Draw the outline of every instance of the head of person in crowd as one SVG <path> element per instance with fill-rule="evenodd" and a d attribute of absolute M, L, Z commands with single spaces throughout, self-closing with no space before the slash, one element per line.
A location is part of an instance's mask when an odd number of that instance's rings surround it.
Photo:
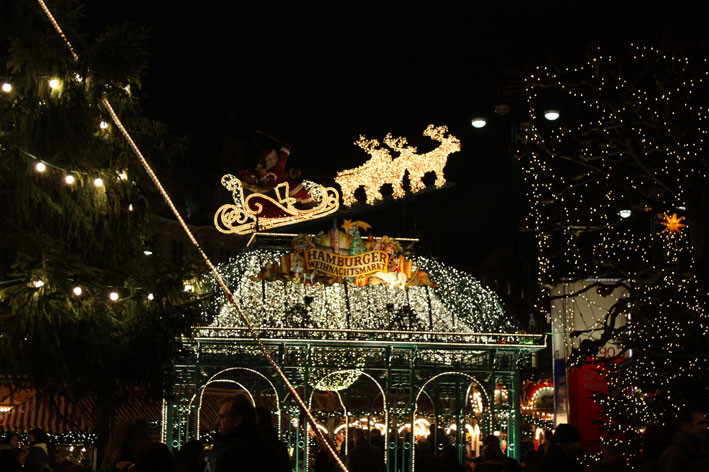
<path fill-rule="evenodd" d="M 484 461 L 504 461 L 504 454 L 501 449 L 499 441 L 489 441 L 484 447 L 482 454 Z"/>
<path fill-rule="evenodd" d="M 169 449 L 164 443 L 149 441 L 144 441 L 138 448 L 135 455 L 135 463 L 134 472 L 176 472 L 175 462 Z"/>
<path fill-rule="evenodd" d="M 679 411 L 677 418 L 677 424 L 679 431 L 697 441 L 706 441 L 708 437 L 708 427 L 707 414 L 704 409 L 696 407 L 687 407 Z"/>
<path fill-rule="evenodd" d="M 136 452 L 140 444 L 150 439 L 149 432 L 149 426 L 145 420 L 134 418 L 119 421 L 110 433 L 101 469 L 106 469 L 111 468 L 119 462 L 134 462 Z"/>
<path fill-rule="evenodd" d="M 176 468 L 177 472 L 203 472 L 206 464 L 205 459 L 205 455 L 204 444 L 199 440 L 190 440 L 183 445 L 175 455 Z"/>
<path fill-rule="evenodd" d="M 19 440 L 19 436 L 17 433 L 13 432 L 7 432 L 3 437 L 3 444 L 9 445 L 11 448 L 16 449 L 18 446 Z"/>
<path fill-rule="evenodd" d="M 440 456 L 440 460 L 442 468 L 450 468 L 461 465 L 458 459 L 458 455 L 455 447 L 451 445 L 446 445 L 441 451 Z"/>
<path fill-rule="evenodd" d="M 552 438 L 552 443 L 562 449 L 567 456 L 574 457 L 579 454 L 581 443 L 580 431 L 572 425 L 563 423 L 558 425 Z"/>
<path fill-rule="evenodd" d="M 238 394 L 225 397 L 219 402 L 219 406 L 217 422 L 217 427 L 220 435 L 226 435 L 233 431 L 238 427 L 245 430 L 251 430 L 256 429 L 256 423 L 255 410 L 250 400 L 247 396 Z"/>
<path fill-rule="evenodd" d="M 383 438 L 382 433 L 378 428 L 373 428 L 370 432 L 370 438 L 372 442 L 379 439 L 379 438 Z"/>
<path fill-rule="evenodd" d="M 29 441 L 31 445 L 42 443 L 47 443 L 47 435 L 41 428 L 35 428 L 29 431 Z"/>
<path fill-rule="evenodd" d="M 364 430 L 358 428 L 354 430 L 353 438 L 354 440 L 355 446 L 363 445 L 368 443 Z"/>

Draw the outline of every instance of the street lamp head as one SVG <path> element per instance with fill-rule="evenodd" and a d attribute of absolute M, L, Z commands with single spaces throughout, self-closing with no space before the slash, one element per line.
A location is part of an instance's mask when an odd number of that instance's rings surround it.
<path fill-rule="evenodd" d="M 483 128 L 486 124 L 486 119 L 482 117 L 477 117 L 472 119 L 471 123 L 473 127 L 478 128 Z"/>
<path fill-rule="evenodd" d="M 554 121 L 558 119 L 560 117 L 560 113 L 559 111 L 554 109 L 549 109 L 551 110 L 545 110 L 544 115 L 545 118 L 550 121 Z"/>

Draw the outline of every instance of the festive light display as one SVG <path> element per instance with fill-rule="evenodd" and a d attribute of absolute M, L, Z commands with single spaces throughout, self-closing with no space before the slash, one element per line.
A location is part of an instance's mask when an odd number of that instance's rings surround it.
<path fill-rule="evenodd" d="M 416 256 L 412 257 L 413 262 L 437 281 L 439 287 L 411 286 L 405 291 L 389 288 L 387 284 L 357 286 L 352 283 L 310 284 L 277 280 L 270 282 L 258 278 L 263 266 L 280 260 L 285 251 L 250 250 L 219 266 L 225 280 L 233 289 L 234 296 L 247 311 L 257 328 L 287 329 L 299 328 L 305 331 L 300 334 L 315 338 L 347 337 L 346 329 L 367 330 L 403 330 L 410 332 L 409 339 L 429 339 L 437 332 L 482 333 L 511 333 L 516 331 L 513 322 L 504 313 L 496 295 L 471 276 L 434 260 Z M 243 322 L 224 296 L 220 296 L 204 307 L 205 316 L 218 312 L 212 324 L 199 330 L 202 335 L 239 336 L 238 331 L 221 331 L 220 328 L 243 328 Z M 329 360 L 337 357 L 340 368 L 361 368 L 358 356 L 347 350 L 333 350 L 328 352 Z M 494 343 L 502 339 L 490 334 L 467 338 L 461 333 L 461 341 Z M 210 275 L 201 282 L 206 291 L 211 290 L 215 282 Z M 432 351 L 430 355 L 440 355 Z"/>
<path fill-rule="evenodd" d="M 613 57 L 596 50 L 584 66 L 551 70 L 542 66 L 525 80 L 524 89 L 533 121 L 520 135 L 520 160 L 529 203 L 525 226 L 537 236 L 539 254 L 538 281 L 542 290 L 537 309 L 548 312 L 545 289 L 563 280 L 610 280 L 602 291 L 624 283 L 631 290 L 608 311 L 608 318 L 590 329 L 597 339 L 573 354 L 572 363 L 595 355 L 600 344 L 614 338 L 620 347 L 614 362 L 606 362 L 609 394 L 595 396 L 607 417 L 605 440 L 629 453 L 640 450 L 639 430 L 648 422 L 669 423 L 676 410 L 694 397 L 708 397 L 709 375 L 705 352 L 709 323 L 706 283 L 698 257 L 706 264 L 707 247 L 699 232 L 681 231 L 682 227 L 706 226 L 707 210 L 699 195 L 709 175 L 706 137 L 709 133 L 709 114 L 706 106 L 709 65 L 705 58 L 694 59 L 651 47 L 633 45 L 629 57 Z M 551 123 L 539 118 L 548 99 L 575 113 L 565 113 L 563 123 Z M 623 315 L 632 319 L 626 326 L 615 328 L 615 317 Z M 656 231 L 655 224 L 664 217 L 664 231 Z"/>
<path fill-rule="evenodd" d="M 672 231 L 677 233 L 681 233 L 681 228 L 688 226 L 680 222 L 684 219 L 684 216 L 678 217 L 676 213 L 674 213 L 670 216 L 665 213 L 665 221 L 661 222 L 666 228 L 662 232 L 668 231 Z"/>
<path fill-rule="evenodd" d="M 296 199 L 290 196 L 289 183 L 285 182 L 278 185 L 275 189 L 276 199 L 262 193 L 252 193 L 245 197 L 242 182 L 236 177 L 229 174 L 222 177 L 222 184 L 227 190 L 231 191 L 235 204 L 227 204 L 220 207 L 214 217 L 215 227 L 221 232 L 241 235 L 257 231 L 289 225 L 300 222 L 324 217 L 337 211 L 339 207 L 339 196 L 336 189 L 323 186 L 306 180 L 302 184 L 316 203 L 315 207 L 306 209 L 296 208 Z"/>
<path fill-rule="evenodd" d="M 441 187 L 445 184 L 444 169 L 449 155 L 460 150 L 460 142 L 456 137 L 449 135 L 447 126 L 434 127 L 431 123 L 422 134 L 441 144 L 437 148 L 429 152 L 418 155 L 415 147 L 409 146 L 405 137 L 394 138 L 389 133 L 382 142 L 388 147 L 381 147 L 378 139 L 369 140 L 362 136 L 355 144 L 371 155 L 370 160 L 358 167 L 338 172 L 335 181 L 341 186 L 343 203 L 347 206 L 356 203 L 355 190 L 364 186 L 367 205 L 383 198 L 380 190 L 383 184 L 391 184 L 393 188 L 393 198 L 400 198 L 404 196 L 403 179 L 408 170 L 412 193 L 426 188 L 422 180 L 426 173 L 434 172 L 436 176 L 435 187 Z M 392 157 L 390 149 L 398 153 L 397 157 Z"/>

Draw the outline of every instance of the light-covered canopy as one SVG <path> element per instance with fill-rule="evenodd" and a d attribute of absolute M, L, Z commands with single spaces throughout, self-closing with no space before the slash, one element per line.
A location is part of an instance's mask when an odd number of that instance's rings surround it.
<path fill-rule="evenodd" d="M 438 287 L 411 286 L 404 290 L 383 284 L 359 287 L 351 283 L 318 284 L 308 285 L 299 282 L 254 280 L 265 264 L 276 261 L 283 251 L 250 250 L 241 254 L 219 268 L 237 300 L 256 328 L 309 328 L 335 330 L 339 329 L 495 333 L 511 333 L 517 331 L 509 316 L 505 314 L 496 294 L 470 275 L 429 258 L 415 256 L 411 258 L 420 270 L 427 272 Z M 244 327 L 244 323 L 234 308 L 221 293 L 205 310 L 205 316 L 211 320 L 210 327 Z M 204 285 L 217 287 L 211 276 L 202 281 Z"/>

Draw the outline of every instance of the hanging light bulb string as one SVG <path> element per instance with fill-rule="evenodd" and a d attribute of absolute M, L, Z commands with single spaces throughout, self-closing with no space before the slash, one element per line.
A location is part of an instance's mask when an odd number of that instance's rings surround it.
<path fill-rule="evenodd" d="M 240 316 L 249 329 L 251 335 L 268 361 L 282 379 L 304 413 L 321 446 L 328 450 L 339 466 L 345 472 L 349 471 L 317 426 L 315 419 L 294 387 L 269 353 L 253 326 L 250 320 L 225 283 L 220 273 L 203 250 L 190 230 L 156 175 L 138 147 L 118 117 L 105 94 L 101 100 L 116 125 L 134 152 L 182 227 L 185 233 L 196 248 L 209 268 L 231 304 L 235 306 Z M 75 61 L 78 61 L 78 56 L 43 0 L 37 0 L 57 32 L 61 36 Z"/>
<path fill-rule="evenodd" d="M 32 154 L 22 149 L 18 148 L 19 151 L 30 158 L 35 160 L 39 163 L 41 163 L 49 167 L 59 170 L 68 174 L 72 174 L 83 175 L 87 176 L 89 174 L 85 172 L 66 169 L 51 163 Z"/>

